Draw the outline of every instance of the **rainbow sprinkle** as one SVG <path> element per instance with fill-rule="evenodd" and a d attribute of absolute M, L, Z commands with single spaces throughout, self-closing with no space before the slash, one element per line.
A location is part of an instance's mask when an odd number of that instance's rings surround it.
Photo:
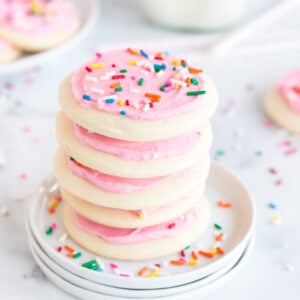
<path fill-rule="evenodd" d="M 30 4 L 31 12 L 34 14 L 40 14 L 41 12 L 41 6 L 39 2 L 40 1 L 34 0 L 30 0 Z"/>
<path fill-rule="evenodd" d="M 189 96 L 193 96 L 206 94 L 206 91 L 204 90 L 201 90 L 197 91 L 192 91 L 185 93 Z"/>
<path fill-rule="evenodd" d="M 140 50 L 141 55 L 145 57 L 146 58 L 150 57 L 149 56 L 144 50 Z"/>
<path fill-rule="evenodd" d="M 141 86 L 144 84 L 144 78 L 140 78 L 138 82 L 138 85 Z"/>
<path fill-rule="evenodd" d="M 89 95 L 85 94 L 81 97 L 85 100 L 92 100 L 92 97 Z"/>
<path fill-rule="evenodd" d="M 59 196 L 55 196 L 49 205 L 48 210 L 49 213 L 51 214 L 55 213 L 57 207 L 61 201 L 63 199 Z"/>
<path fill-rule="evenodd" d="M 84 266 L 82 267 L 92 270 L 98 270 L 99 268 L 99 266 L 96 260 L 92 260 L 87 262 L 81 265 Z"/>
<path fill-rule="evenodd" d="M 215 223 L 214 226 L 217 230 L 222 230 L 222 226 L 218 225 L 220 224 Z"/>

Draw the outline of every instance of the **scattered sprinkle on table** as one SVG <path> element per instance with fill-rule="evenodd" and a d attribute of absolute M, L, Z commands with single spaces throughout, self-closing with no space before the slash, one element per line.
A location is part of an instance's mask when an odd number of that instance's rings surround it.
<path fill-rule="evenodd" d="M 274 215 L 274 217 L 273 215 L 271 219 L 273 223 L 280 224 L 282 223 L 282 220 L 280 216 L 276 215 Z"/>
<path fill-rule="evenodd" d="M 274 210 L 277 209 L 277 205 L 273 203 L 268 203 L 268 207 Z"/>

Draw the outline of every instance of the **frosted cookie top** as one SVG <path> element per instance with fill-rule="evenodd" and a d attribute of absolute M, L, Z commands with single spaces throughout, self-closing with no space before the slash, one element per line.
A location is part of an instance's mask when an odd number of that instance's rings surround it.
<path fill-rule="evenodd" d="M 72 92 L 79 105 L 83 107 L 91 107 L 112 114 L 119 114 L 134 119 L 142 119 L 146 120 L 166 118 L 205 107 L 210 100 L 206 82 L 208 80 L 201 69 L 190 66 L 186 61 L 170 56 L 165 53 L 142 50 L 129 49 L 123 49 L 113 50 L 103 53 L 97 53 L 95 58 L 84 65 L 75 72 L 72 78 Z"/>
<path fill-rule="evenodd" d="M 0 3 L 0 25 L 22 32 L 33 34 L 40 34 L 59 33 L 62 31 L 72 31 L 77 27 L 79 20 L 78 14 L 74 7 L 69 1 L 61 0 L 49 0 L 45 1 L 39 0 L 2 0 Z"/>
<path fill-rule="evenodd" d="M 300 114 L 300 69 L 291 72 L 279 81 L 277 85 L 277 88 L 280 94 L 281 94 L 288 105 L 295 113 Z"/>

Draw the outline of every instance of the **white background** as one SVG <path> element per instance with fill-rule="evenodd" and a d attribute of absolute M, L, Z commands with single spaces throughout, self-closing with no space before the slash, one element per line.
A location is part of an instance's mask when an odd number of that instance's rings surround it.
<path fill-rule="evenodd" d="M 256 240 L 254 251 L 248 263 L 239 274 L 225 287 L 206 297 L 207 300 L 218 299 L 299 299 L 300 289 L 300 241 L 299 228 L 300 194 L 299 182 L 300 174 L 300 140 L 280 130 L 275 126 L 267 127 L 263 124 L 267 118 L 263 112 L 262 103 L 265 92 L 282 76 L 289 70 L 300 67 L 299 51 L 294 51 L 225 58 L 211 58 L 194 51 L 192 57 L 189 49 L 185 49 L 183 45 L 171 44 L 168 50 L 174 53 L 189 55 L 197 66 L 203 67 L 216 83 L 220 96 L 219 108 L 212 120 L 215 134 L 212 156 L 239 175 L 250 190 L 255 200 L 257 209 Z M 0 168 L 0 208 L 7 207 L 9 215 L 0 219 L 0 299 L 73 299 L 46 279 L 36 266 L 28 248 L 24 225 L 24 213 L 28 202 L 26 198 L 52 169 L 52 159 L 56 146 L 53 133 L 55 113 L 58 109 L 57 98 L 57 91 L 60 81 L 93 53 L 98 45 L 106 47 L 106 43 L 140 40 L 157 40 L 157 48 L 160 49 L 160 41 L 166 41 L 185 34 L 157 27 L 146 22 L 135 5 L 135 1 L 108 1 L 103 1 L 101 20 L 98 27 L 90 37 L 68 55 L 60 57 L 36 70 L 30 70 L 21 74 L 0 79 L 0 144 L 6 156 L 6 164 Z M 287 148 L 278 146 L 281 141 L 288 141 L 299 151 L 290 157 L 283 154 Z M 250 7 L 247 18 L 274 1 L 265 1 Z M 271 220 L 272 215 L 279 215 L 282 219 L 282 224 L 274 224 Z M 267 205 L 271 202 L 279 206 L 276 210 L 271 210 Z M 273 175 L 267 170 L 271 167 L 275 168 L 279 174 Z M 219 158 L 215 155 L 218 150 L 224 150 L 225 154 Z M 202 37 L 194 32 L 193 37 L 201 43 Z M 280 186 L 274 185 L 277 179 L 282 179 L 284 183 Z M 261 157 L 256 155 L 256 151 L 262 151 Z M 228 107 L 227 113 L 221 113 Z"/>

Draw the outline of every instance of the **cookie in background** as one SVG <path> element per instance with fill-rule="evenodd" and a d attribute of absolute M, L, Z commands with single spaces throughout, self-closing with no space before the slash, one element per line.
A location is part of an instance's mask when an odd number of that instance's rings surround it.
<path fill-rule="evenodd" d="M 17 55 L 11 55 L 11 60 L 20 56 L 20 52 L 28 53 L 29 52 L 34 53 L 43 51 L 62 43 L 76 33 L 80 24 L 80 19 L 77 10 L 71 1 L 63 0 L 51 0 L 47 1 L 35 0 L 28 1 L 6 0 L 0 1 L 0 38 L 5 40 L 19 50 Z M 3 62 L 9 59 L 3 60 Z"/>
<path fill-rule="evenodd" d="M 274 122 L 279 126 L 291 132 L 296 134 L 300 134 L 300 68 L 289 73 L 281 79 L 279 81 L 267 94 L 265 98 L 265 111 Z"/>

